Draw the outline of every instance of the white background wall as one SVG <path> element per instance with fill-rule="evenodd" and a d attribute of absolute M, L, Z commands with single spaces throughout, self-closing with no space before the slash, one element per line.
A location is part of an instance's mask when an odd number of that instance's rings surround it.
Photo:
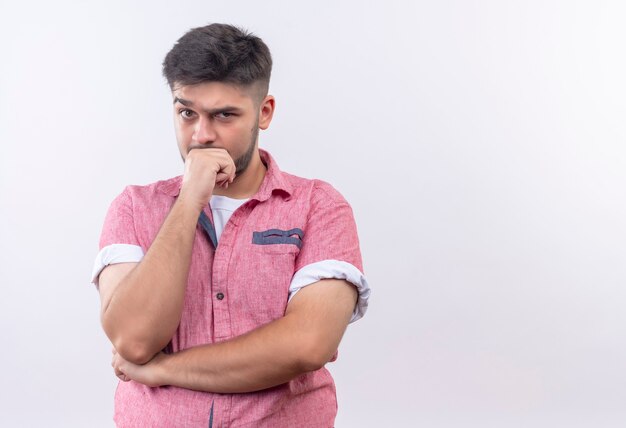
<path fill-rule="evenodd" d="M 263 38 L 271 48 L 275 63 L 271 91 L 278 98 L 275 120 L 260 140 L 286 171 L 331 182 L 352 203 L 359 228 L 366 273 L 374 290 L 368 316 L 348 328 L 338 362 L 331 365 L 339 391 L 338 427 L 626 427 L 625 313 L 626 245 L 626 121 L 625 3 L 617 1 L 388 1 L 244 2 L 176 1 L 12 2 L 1 0 L 0 15 L 0 324 L 2 383 L 0 390 L 0 426 L 109 427 L 116 379 L 110 368 L 110 348 L 98 322 L 99 298 L 88 281 L 106 208 L 126 184 L 143 184 L 183 173 L 174 138 L 170 96 L 159 69 L 164 55 L 187 29 L 213 22 L 241 24 Z"/>

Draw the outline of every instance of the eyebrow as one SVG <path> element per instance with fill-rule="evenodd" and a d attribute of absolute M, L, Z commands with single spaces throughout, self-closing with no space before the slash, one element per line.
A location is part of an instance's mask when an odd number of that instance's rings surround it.
<path fill-rule="evenodd" d="M 205 110 L 203 111 L 211 115 L 226 112 L 233 112 L 231 111 L 239 112 L 242 110 L 238 107 L 232 106 L 227 105 L 227 106 L 220 107 L 213 109 Z M 174 97 L 173 104 L 179 103 L 187 107 L 192 107 L 195 105 L 192 101 L 184 99 L 178 97 Z"/>

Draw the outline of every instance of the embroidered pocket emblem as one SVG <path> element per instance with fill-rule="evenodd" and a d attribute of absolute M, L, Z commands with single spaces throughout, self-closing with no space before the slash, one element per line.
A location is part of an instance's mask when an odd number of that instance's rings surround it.
<path fill-rule="evenodd" d="M 302 230 L 298 228 L 294 228 L 289 230 L 274 229 L 258 232 L 253 232 L 252 241 L 253 244 L 261 245 L 282 244 L 291 244 L 295 245 L 299 248 L 301 248 L 304 234 Z"/>

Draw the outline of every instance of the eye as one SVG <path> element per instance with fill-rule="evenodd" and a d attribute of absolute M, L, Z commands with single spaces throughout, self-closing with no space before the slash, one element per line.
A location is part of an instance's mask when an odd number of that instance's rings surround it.
<path fill-rule="evenodd" d="M 226 119 L 230 118 L 234 116 L 234 114 L 229 112 L 221 112 L 216 114 L 215 113 L 215 117 L 219 119 Z"/>
<path fill-rule="evenodd" d="M 183 109 L 179 110 L 179 115 L 184 119 L 190 119 L 192 116 L 193 118 L 194 113 L 192 110 L 186 109 Z"/>

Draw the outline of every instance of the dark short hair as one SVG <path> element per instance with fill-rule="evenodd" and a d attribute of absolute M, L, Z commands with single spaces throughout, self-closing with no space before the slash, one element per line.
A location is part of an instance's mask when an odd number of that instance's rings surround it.
<path fill-rule="evenodd" d="M 219 82 L 230 83 L 242 86 L 250 86 L 257 84 L 262 97 L 267 95 L 272 65 L 272 61 L 269 49 L 265 43 L 258 37 L 247 31 L 231 25 L 215 23 L 202 27 L 194 28 L 190 30 L 180 38 L 166 56 L 163 62 L 163 74 L 172 90 L 176 84 L 185 85 L 191 85 L 207 82 Z"/>

